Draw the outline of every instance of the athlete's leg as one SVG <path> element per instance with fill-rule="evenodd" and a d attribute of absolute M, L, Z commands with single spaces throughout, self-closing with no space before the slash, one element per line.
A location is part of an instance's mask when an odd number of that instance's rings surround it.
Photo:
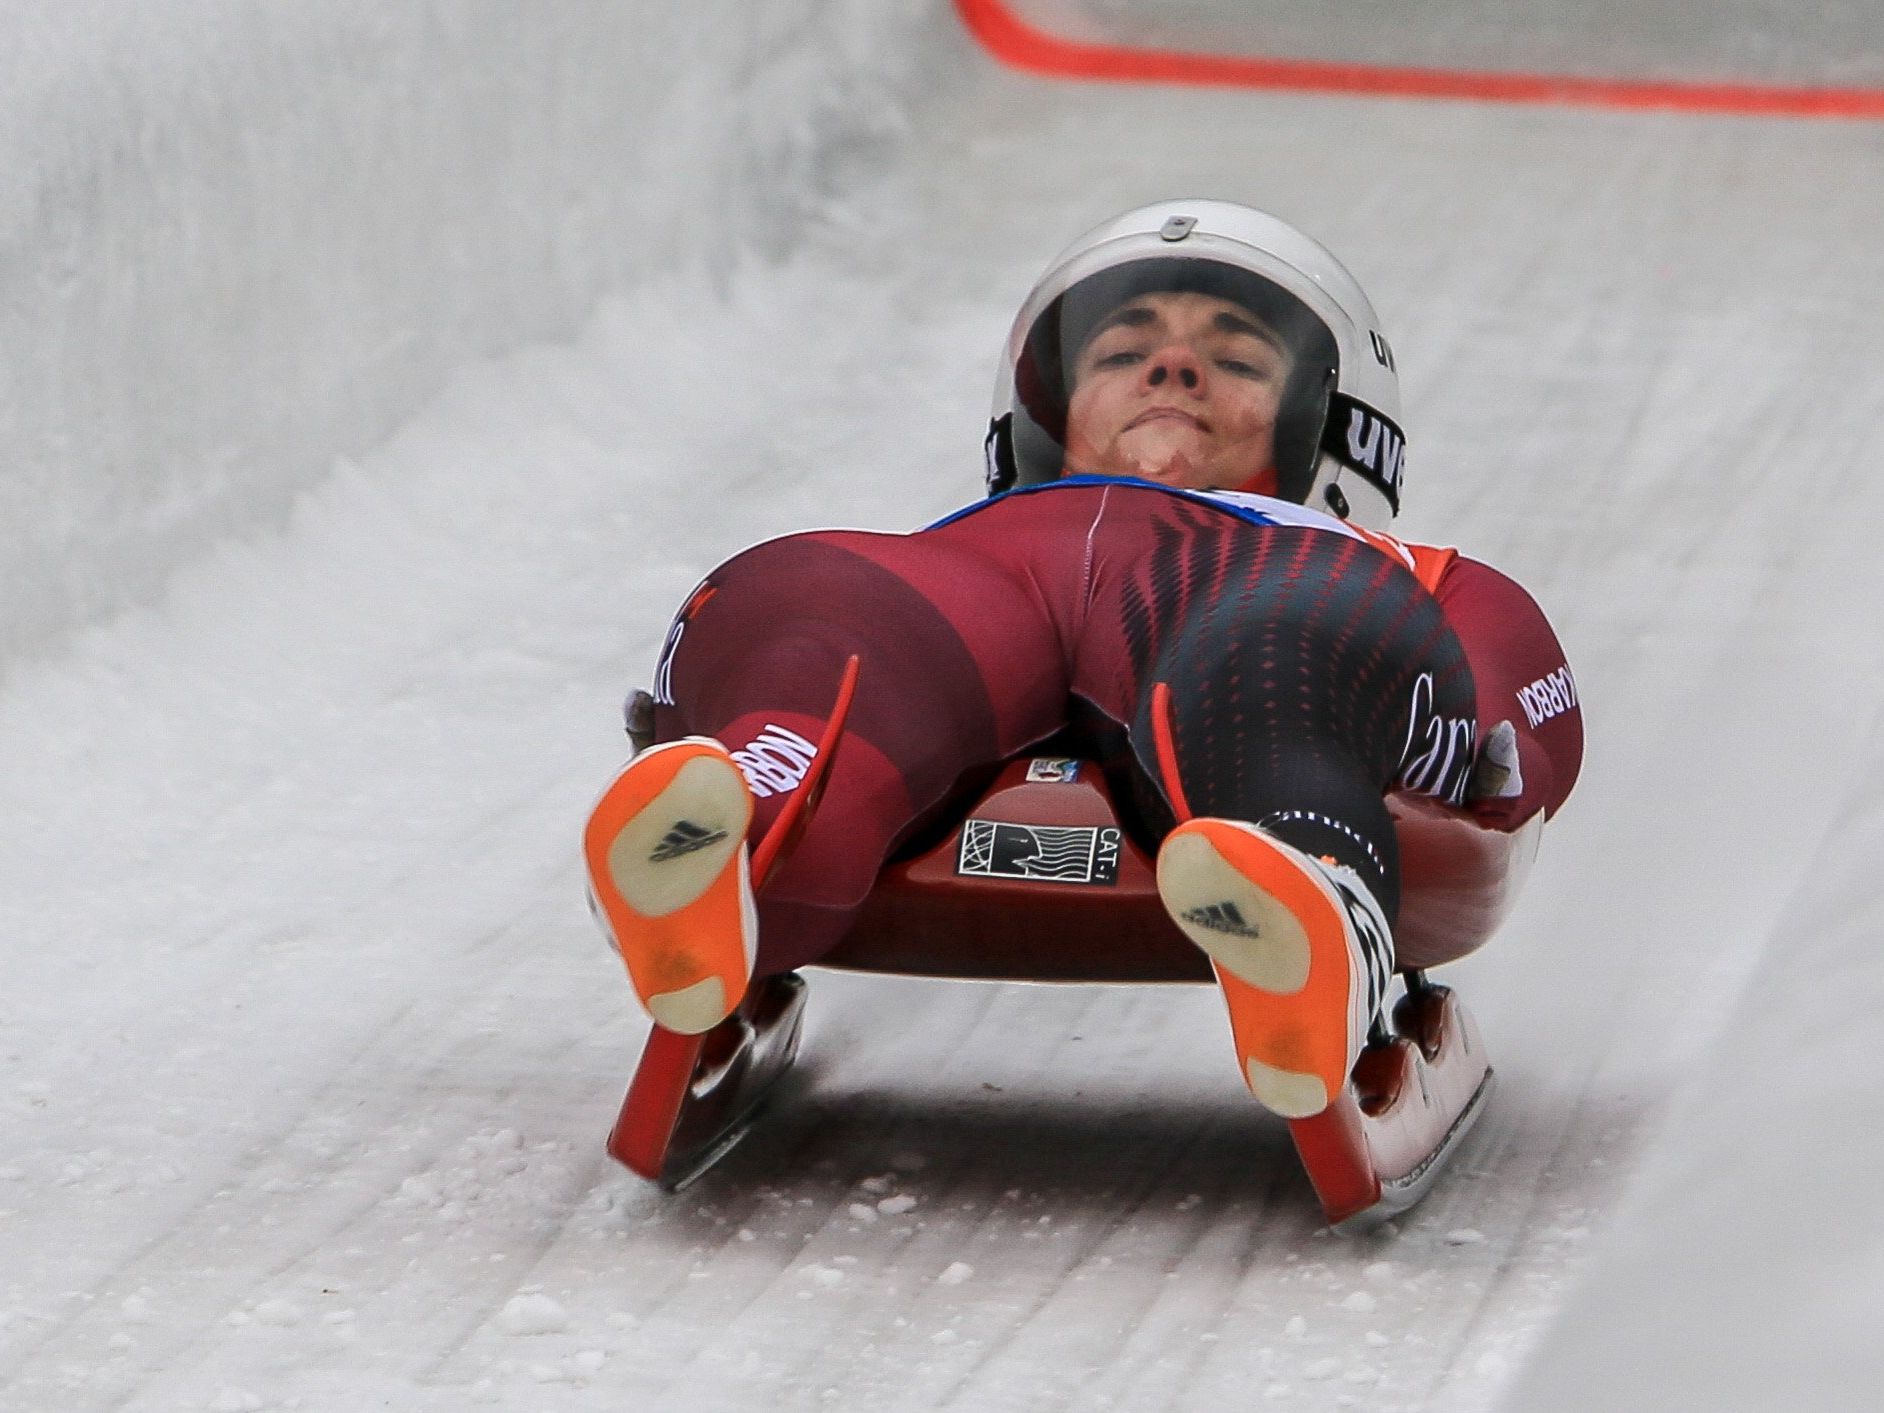
<path fill-rule="evenodd" d="M 1174 920 L 1216 961 L 1244 1074 L 1262 1102 L 1291 1117 L 1320 1111 L 1341 1086 L 1385 992 L 1399 882 L 1395 833 L 1382 796 L 1395 783 L 1455 794 L 1470 768 L 1472 682 L 1464 657 L 1436 602 L 1403 567 L 1364 543 L 1321 529 L 1252 526 L 1200 512 L 1164 518 L 1150 553 L 1111 577 L 1118 632 L 1096 610 L 1077 662 L 1080 691 L 1101 694 L 1129 681 L 1129 697 L 1106 708 L 1129 718 L 1131 741 L 1146 774 L 1159 783 L 1175 817 L 1194 816 L 1167 837 L 1159 859 L 1160 887 Z"/>
<path fill-rule="evenodd" d="M 1454 799 L 1469 769 L 1474 704 L 1471 669 L 1440 607 L 1406 568 L 1366 543 L 1328 530 L 1254 526 L 1212 509 L 1142 492 L 1115 500 L 1095 538 L 1090 604 L 1074 645 L 1074 690 L 1128 728 L 1133 752 L 1176 816 L 1178 798 L 1192 813 L 1244 819 L 1315 856 L 1328 855 L 1358 873 L 1392 917 L 1398 890 L 1398 850 L 1383 795 L 1398 784 Z M 1154 720 L 1154 689 L 1168 689 L 1169 721 Z M 1175 760 L 1161 761 L 1157 742 L 1165 726 Z"/>
<path fill-rule="evenodd" d="M 965 770 L 1003 759 L 1062 724 L 1067 694 L 1063 652 L 1033 589 L 964 537 L 832 531 L 789 536 L 749 549 L 712 573 L 683 610 L 672 630 L 657 675 L 656 739 L 701 735 L 721 740 L 744 772 L 755 800 L 750 838 L 762 839 L 812 757 L 849 658 L 861 659 L 856 695 L 822 803 L 809 831 L 759 897 L 757 975 L 786 970 L 812 962 L 839 941 L 900 834 L 955 786 Z"/>
<path fill-rule="evenodd" d="M 1477 692 L 1477 710 L 1481 733 L 1503 720 L 1513 723 L 1522 788 L 1493 800 L 1474 802 L 1473 813 L 1491 826 L 1509 831 L 1541 812 L 1554 816 L 1570 793 L 1580 771 L 1583 751 L 1583 724 L 1576 684 L 1564 651 L 1542 610 L 1519 584 L 1487 565 L 1461 556 L 1438 586 L 1438 599 L 1469 660 Z"/>

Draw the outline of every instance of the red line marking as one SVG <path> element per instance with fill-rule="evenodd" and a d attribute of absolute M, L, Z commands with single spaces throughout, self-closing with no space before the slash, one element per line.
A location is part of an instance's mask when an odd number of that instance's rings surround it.
<path fill-rule="evenodd" d="M 1402 67 L 1156 50 L 1068 40 L 1044 32 L 1016 16 L 1003 0 L 954 0 L 965 28 L 999 61 L 1022 71 L 1061 78 L 1352 94 L 1374 96 L 1561 105 L 1751 116 L 1884 120 L 1884 90 L 1724 83 L 1628 81 L 1557 75 Z"/>

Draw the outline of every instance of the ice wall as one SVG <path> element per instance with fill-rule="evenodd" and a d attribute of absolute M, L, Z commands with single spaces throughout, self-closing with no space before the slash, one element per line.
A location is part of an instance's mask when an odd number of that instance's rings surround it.
<path fill-rule="evenodd" d="M 117 0 L 0 9 L 0 665 L 1 671 L 75 627 L 153 594 L 171 569 L 211 542 L 275 518 L 340 455 L 372 445 L 464 362 L 572 331 L 600 294 L 681 264 L 715 269 L 741 250 L 781 254 L 824 197 L 879 160 L 896 137 L 911 29 L 942 17 L 918 0 L 538 0 L 419 0 L 394 6 L 359 0 L 290 7 L 193 0 L 153 7 Z"/>
<path fill-rule="evenodd" d="M 412 0 L 269 8 L 220 0 L 0 7 L 0 673 L 85 622 L 147 597 L 200 548 L 275 518 L 340 455 L 374 444 L 461 364 L 574 329 L 597 296 L 685 264 L 711 276 L 745 251 L 781 255 L 833 197 L 897 156 L 909 83 L 961 53 L 941 0 L 594 0 Z M 1517 369 L 1487 392 L 1536 396 L 1532 436 L 1609 447 L 1591 427 L 1610 401 L 1652 412 L 1627 464 L 1638 484 L 1570 523 L 1618 535 L 1635 514 L 1684 496 L 1754 546 L 1787 526 L 1768 579 L 1713 580 L 1698 549 L 1654 588 L 1704 588 L 1760 631 L 1729 658 L 1700 593 L 1628 646 L 1649 551 L 1678 543 L 1667 519 L 1593 564 L 1629 591 L 1581 623 L 1635 699 L 1612 695 L 1604 761 L 1635 763 L 1662 812 L 1746 795 L 1681 775 L 1720 717 L 1750 714 L 1744 666 L 1791 662 L 1795 597 L 1824 595 L 1813 631 L 1846 649 L 1855 690 L 1871 693 L 1856 597 L 1862 563 L 1827 557 L 1815 532 L 1864 518 L 1762 515 L 1793 503 L 1792 483 L 1758 492 L 1748 469 L 1759 456 L 1828 466 L 1884 409 L 1846 309 L 1879 286 L 1875 187 L 1860 180 L 1876 144 L 1861 134 L 1818 145 L 1742 124 L 1715 143 L 1674 122 L 1565 130 L 1540 116 L 1454 111 L 1444 123 L 1395 117 L 1408 176 L 1383 163 L 1375 192 L 1426 285 L 1425 345 Z M 1838 813 L 1772 803 L 1744 813 L 1748 855 L 1712 867 L 1753 876 L 1802 829 L 1808 852 L 1831 817 L 1823 860 L 1789 905 L 1746 1008 L 1694 1082 L 1584 1289 L 1515 1387 L 1511 1408 L 1649 1407 L 1861 1406 L 1874 1385 L 1884 1239 L 1868 1196 L 1879 991 L 1875 862 L 1884 843 L 1876 788 L 1854 787 Z M 371 808 L 250 810 L 281 753 L 241 691 L 215 720 L 249 726 L 239 753 L 183 717 L 187 685 L 165 701 L 175 757 L 235 755 L 227 780 L 188 776 L 193 809 L 134 883 L 172 866 L 206 815 L 201 855 L 228 855 L 180 885 L 210 895 L 254 862 L 221 844 L 261 834 L 305 873 L 309 839 L 356 839 Z M 1237 156 L 1297 201 L 1316 188 L 1276 154 L 1328 144 L 1395 150 L 1375 111 L 1319 101 L 1263 109 L 1273 138 Z M 1590 842 L 1574 865 L 1650 919 L 1681 917 L 1695 874 Z M 385 726 L 355 754 L 331 750 L 293 780 L 306 794 L 419 752 Z M 1501 321 L 1480 289 L 1534 304 L 1575 355 L 1562 370 L 1514 359 L 1524 316 Z M 1094 157 L 1090 218 L 1147 180 L 1123 143 Z M 1507 425 L 1425 390 L 1467 462 Z M 1575 981 L 1599 997 L 1667 986 L 1646 963 L 1617 975 L 1579 959 Z M 185 969 L 190 981 L 248 974 L 250 933 Z M 1708 954 L 1649 929 L 1684 997 Z M 1773 384 L 1749 379 L 1748 330 L 1782 329 Z M 545 775 L 530 721 L 505 756 L 506 784 Z M 1611 192 L 1559 211 L 1539 197 L 1535 228 L 1513 213 L 1555 183 Z M 1759 738 L 1730 774 L 1777 776 L 1790 741 Z M 1827 774 L 1884 780 L 1884 746 L 1844 761 L 1832 736 Z M 947 193 L 994 225 L 1012 212 L 960 182 Z M 1543 1027 L 1509 1048 L 1536 1076 L 1551 1058 Z M 397 785 L 456 779 L 458 758 L 441 751 Z M 369 903 L 387 918 L 425 912 L 385 884 Z M 1726 219 L 1683 202 L 1711 181 L 1729 194 Z M 1065 120 L 1027 140 L 1093 146 L 1085 129 Z M 1433 209 L 1452 232 L 1469 204 L 1479 223 L 1453 246 L 1434 236 Z M 76 729 L 63 779 L 94 788 Z M 1382 38 L 1380 60 L 1414 59 L 1393 31 L 1347 22 Z M 1645 227 L 1654 261 L 1607 260 Z M 116 957 L 149 953 L 145 930 L 121 926 Z M 1636 367 L 1658 371 L 1639 405 L 1625 391 Z M 554 832 L 521 815 L 513 833 L 538 843 Z M 1119 96 L 1108 89 L 1070 110 L 1083 119 Z M 1843 377 L 1807 377 L 1812 347 Z M 1663 225 L 1613 212 L 1666 205 Z M 1063 197 L 1043 244 L 1072 226 Z M 1865 50 L 1831 75 L 1864 78 Z M 1667 349 L 1639 337 L 1646 307 Z M 1381 247 L 1358 254 L 1394 279 Z M 1696 1025 L 1679 1005 L 1654 1024 Z M 1479 496 L 1481 526 L 1505 512 Z M 1743 504 L 1697 493 L 1727 484 Z"/>
<path fill-rule="evenodd" d="M 1502 1404 L 1515 1413 L 1548 1413 L 1589 1408 L 1592 1374 L 1603 1382 L 1602 1407 L 1653 1413 L 1786 1407 L 1857 1409 L 1877 1406 L 1877 1331 L 1884 1314 L 1884 1230 L 1875 1196 L 1884 1114 L 1879 1021 L 1884 994 L 1878 939 L 1884 916 L 1875 881 L 1884 846 L 1884 719 L 1880 717 L 1853 772 L 1854 787 L 1843 808 L 1828 819 L 1818 865 L 1795 895 L 1735 1017 L 1671 1109 L 1670 1120 L 1638 1173 L 1603 1252 Z"/>

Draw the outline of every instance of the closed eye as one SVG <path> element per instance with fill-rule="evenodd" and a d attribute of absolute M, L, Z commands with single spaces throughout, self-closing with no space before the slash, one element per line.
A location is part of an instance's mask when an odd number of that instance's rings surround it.
<path fill-rule="evenodd" d="M 1258 381 L 1274 381 L 1281 375 L 1274 360 L 1268 358 L 1244 359 L 1231 356 L 1221 356 L 1214 360 L 1217 366 L 1235 376 Z"/>

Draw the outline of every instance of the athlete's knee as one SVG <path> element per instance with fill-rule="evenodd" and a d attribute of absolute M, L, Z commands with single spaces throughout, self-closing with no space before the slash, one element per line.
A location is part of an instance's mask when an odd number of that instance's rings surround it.
<path fill-rule="evenodd" d="M 860 579 L 872 573 L 872 560 L 861 551 L 871 532 L 844 530 L 819 530 L 782 536 L 760 542 L 730 557 L 708 575 L 704 585 L 719 593 L 762 596 L 776 608 L 785 609 L 822 586 Z"/>

